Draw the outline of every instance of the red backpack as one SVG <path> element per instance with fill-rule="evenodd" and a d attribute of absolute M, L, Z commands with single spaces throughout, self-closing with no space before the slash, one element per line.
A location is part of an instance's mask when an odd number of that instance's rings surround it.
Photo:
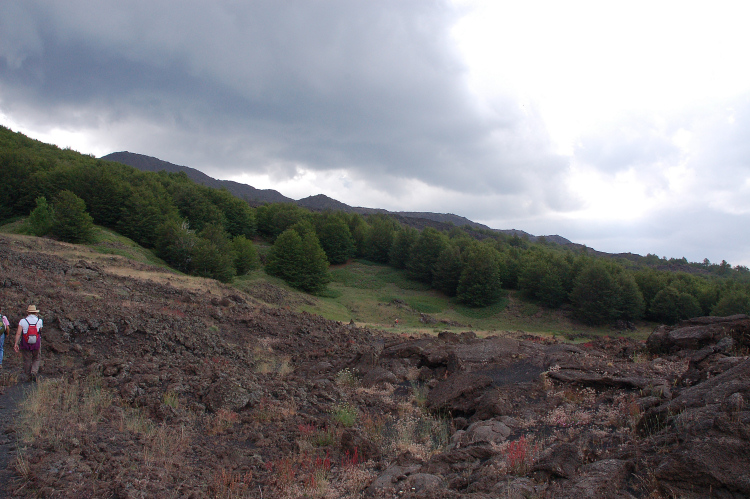
<path fill-rule="evenodd" d="M 34 350 L 38 349 L 40 345 L 39 339 L 39 333 L 37 327 L 38 319 L 36 323 L 33 324 L 26 320 L 29 325 L 23 335 L 23 342 L 27 345 L 30 350 Z"/>

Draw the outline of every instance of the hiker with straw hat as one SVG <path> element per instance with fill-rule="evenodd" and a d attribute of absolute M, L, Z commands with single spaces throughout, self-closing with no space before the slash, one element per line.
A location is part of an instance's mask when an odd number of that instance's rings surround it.
<path fill-rule="evenodd" d="M 41 358 L 41 338 L 40 331 L 43 325 L 43 321 L 37 315 L 39 312 L 35 305 L 30 305 L 27 309 L 27 317 L 20 320 L 16 334 L 14 348 L 17 353 L 20 350 L 23 356 L 23 362 L 24 372 L 28 377 L 29 381 L 36 382 Z"/>

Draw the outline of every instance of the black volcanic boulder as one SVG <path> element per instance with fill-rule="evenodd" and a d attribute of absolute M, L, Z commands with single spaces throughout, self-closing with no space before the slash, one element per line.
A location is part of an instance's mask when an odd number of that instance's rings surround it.
<path fill-rule="evenodd" d="M 540 472 L 548 476 L 555 476 L 565 478 L 570 478 L 574 476 L 582 461 L 578 447 L 570 443 L 560 443 L 545 450 L 534 465 L 531 471 Z"/>
<path fill-rule="evenodd" d="M 654 476 L 665 490 L 675 497 L 750 497 L 750 408 L 746 403 L 750 398 L 750 359 L 745 358 L 741 363 L 717 376 L 685 389 L 673 400 L 648 410 L 639 423 L 638 428 L 641 433 L 660 441 L 672 441 L 676 444 L 666 453 L 657 448 L 650 460 Z"/>
<path fill-rule="evenodd" d="M 736 315 L 727 317 L 701 317 L 684 321 L 675 327 L 661 326 L 651 334 L 647 340 L 647 348 L 654 353 L 674 353 L 684 350 L 697 350 L 717 343 L 723 338 L 728 336 L 733 338 L 738 345 L 750 345 L 750 318 L 746 315 Z"/>
<path fill-rule="evenodd" d="M 468 372 L 461 372 L 450 376 L 441 382 L 429 392 L 427 399 L 427 408 L 437 411 L 445 410 L 455 415 L 459 414 L 468 415 L 473 414 L 478 408 L 477 402 L 481 399 L 487 387 L 491 386 L 493 382 L 491 378 L 484 375 Z"/>
<path fill-rule="evenodd" d="M 634 497 L 623 490 L 627 478 L 634 468 L 632 462 L 615 459 L 605 459 L 588 464 L 580 468 L 580 473 L 572 480 L 560 483 L 560 490 L 551 489 L 549 497 L 569 499 L 628 499 Z"/>
<path fill-rule="evenodd" d="M 203 398 L 203 402 L 210 411 L 215 412 L 224 409 L 234 411 L 240 411 L 251 403 L 257 400 L 258 389 L 250 391 L 244 388 L 235 381 L 223 379 L 216 382 L 211 385 L 207 393 Z"/>

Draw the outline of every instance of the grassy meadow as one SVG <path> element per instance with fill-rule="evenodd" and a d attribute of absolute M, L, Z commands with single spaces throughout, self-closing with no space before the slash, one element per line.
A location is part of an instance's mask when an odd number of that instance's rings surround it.
<path fill-rule="evenodd" d="M 505 291 L 498 302 L 488 307 L 478 309 L 467 307 L 421 283 L 407 279 L 404 271 L 363 260 L 356 260 L 346 264 L 331 267 L 332 280 L 325 291 L 316 296 L 305 295 L 290 288 L 280 280 L 267 276 L 261 269 L 238 279 L 234 284 L 245 291 L 265 283 L 283 288 L 292 296 L 298 295 L 299 299 L 291 299 L 286 306 L 343 322 L 354 320 L 357 325 L 408 333 L 425 333 L 473 331 L 482 336 L 511 331 L 562 337 L 571 341 L 585 341 L 598 336 L 628 336 L 644 339 L 653 330 L 654 324 L 640 322 L 636 331 L 626 333 L 606 327 L 595 328 L 572 322 L 564 310 L 550 310 L 522 299 L 516 291 Z M 422 313 L 430 317 L 435 323 L 422 322 Z"/>

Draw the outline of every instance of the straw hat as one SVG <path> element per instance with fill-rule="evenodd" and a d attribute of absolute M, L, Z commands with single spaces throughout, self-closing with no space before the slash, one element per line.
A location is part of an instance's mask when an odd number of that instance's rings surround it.
<path fill-rule="evenodd" d="M 39 312 L 35 305 L 30 305 L 27 309 L 27 313 L 31 314 L 35 314 Z"/>

